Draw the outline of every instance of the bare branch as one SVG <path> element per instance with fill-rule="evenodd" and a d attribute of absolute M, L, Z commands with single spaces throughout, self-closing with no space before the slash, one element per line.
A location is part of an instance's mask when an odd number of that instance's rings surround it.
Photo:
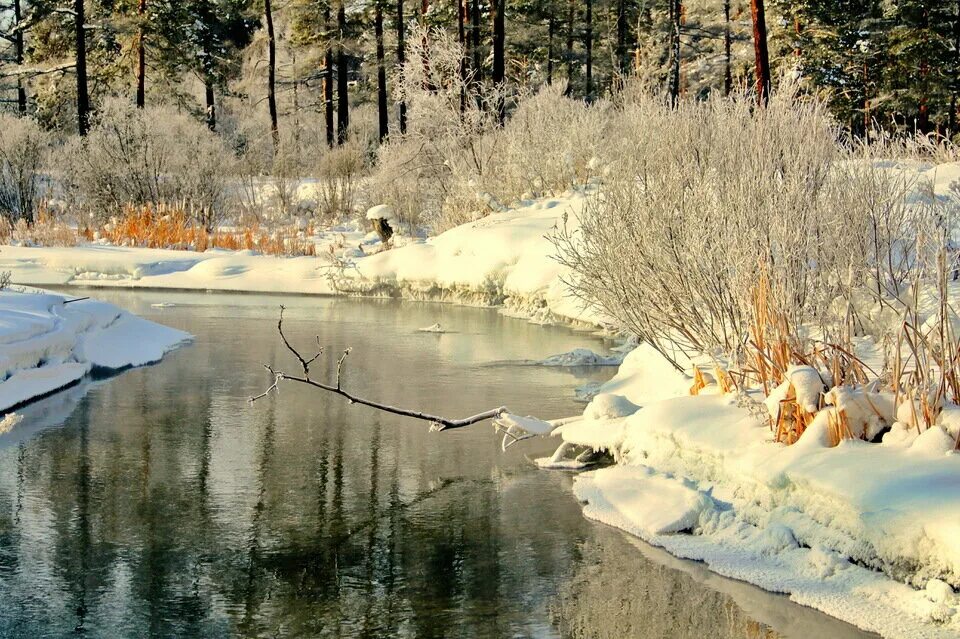
<path fill-rule="evenodd" d="M 284 344 L 300 364 L 303 375 L 290 375 L 265 364 L 264 368 L 273 376 L 273 383 L 262 393 L 249 399 L 253 402 L 279 391 L 279 383 L 284 380 L 306 385 L 341 396 L 350 402 L 366 406 L 389 413 L 429 422 L 431 432 L 436 432 L 464 427 L 490 419 L 496 419 L 509 413 L 508 409 L 502 406 L 460 419 L 454 419 L 413 410 L 392 406 L 358 396 L 344 389 L 342 385 L 342 366 L 352 349 L 346 348 L 338 359 L 335 383 L 331 384 L 317 381 L 309 377 L 309 366 L 323 353 L 317 337 L 318 352 L 308 359 L 293 346 L 283 332 L 283 306 L 281 306 L 277 329 Z M 504 432 L 504 448 L 512 444 L 532 436 L 497 427 L 499 432 Z M 507 444 L 507 439 L 513 440 Z"/>

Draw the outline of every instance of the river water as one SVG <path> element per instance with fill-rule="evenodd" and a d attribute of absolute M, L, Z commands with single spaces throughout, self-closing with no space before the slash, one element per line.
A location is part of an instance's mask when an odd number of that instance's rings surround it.
<path fill-rule="evenodd" d="M 318 336 L 331 354 L 314 365 L 314 376 L 333 375 L 336 353 L 351 345 L 343 385 L 361 395 L 456 418 L 505 404 L 514 412 L 552 419 L 583 410 L 572 401 L 574 385 L 608 378 L 612 370 L 570 370 L 523 364 L 580 346 L 601 350 L 610 345 L 587 333 L 534 325 L 484 309 L 385 301 L 106 290 L 93 293 L 148 318 L 192 332 L 196 340 L 156 365 L 90 381 L 26 408 L 26 421 L 0 439 L 0 637 L 780 637 L 858 637 L 866 635 L 778 596 L 716 576 L 698 564 L 678 560 L 620 532 L 584 519 L 570 489 L 571 475 L 536 470 L 527 457 L 548 454 L 556 442 L 526 442 L 502 452 L 489 424 L 431 435 L 424 424 L 348 404 L 337 397 L 286 384 L 275 397 L 247 404 L 270 383 L 262 362 L 296 370 L 274 331 L 279 304 L 287 305 L 286 330 L 306 351 Z M 449 332 L 437 335 L 416 330 L 438 322 Z"/>

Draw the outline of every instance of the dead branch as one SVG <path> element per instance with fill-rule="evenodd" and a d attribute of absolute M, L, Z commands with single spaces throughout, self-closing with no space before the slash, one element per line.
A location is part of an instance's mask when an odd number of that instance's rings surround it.
<path fill-rule="evenodd" d="M 358 396 L 344 389 L 342 383 L 342 375 L 344 364 L 351 350 L 350 348 L 345 349 L 338 359 L 335 379 L 332 384 L 315 380 L 310 377 L 310 366 L 324 353 L 317 335 L 317 352 L 309 357 L 305 356 L 292 345 L 283 331 L 284 309 L 281 305 L 277 328 L 279 335 L 285 346 L 300 363 L 301 374 L 289 374 L 266 364 L 263 366 L 273 376 L 273 383 L 262 393 L 249 399 L 251 403 L 268 396 L 273 392 L 279 392 L 279 384 L 283 381 L 290 381 L 309 386 L 341 396 L 350 402 L 367 406 L 389 413 L 429 422 L 431 431 L 436 432 L 464 427 L 490 419 L 496 419 L 509 412 L 507 408 L 503 406 L 460 419 L 454 419 L 392 406 Z M 518 434 L 510 433 L 508 439 L 519 441 L 527 438 Z"/>

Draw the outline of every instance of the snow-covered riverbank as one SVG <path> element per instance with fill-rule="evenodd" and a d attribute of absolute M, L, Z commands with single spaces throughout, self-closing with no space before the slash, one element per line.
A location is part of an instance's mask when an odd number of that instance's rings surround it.
<path fill-rule="evenodd" d="M 717 572 L 759 585 L 864 628 L 892 637 L 960 637 L 960 524 L 960 459 L 946 430 L 932 427 L 921 435 L 896 429 L 879 444 L 845 440 L 833 448 L 812 436 L 789 447 L 775 442 L 764 413 L 739 404 L 731 394 L 688 395 L 692 380 L 672 369 L 651 347 L 635 349 L 581 417 L 566 422 L 557 432 L 568 443 L 612 452 L 619 465 L 579 475 L 574 488 L 587 516 L 614 525 L 681 556 L 705 561 Z M 555 248 L 547 237 L 555 225 L 575 221 L 586 200 L 575 191 L 564 197 L 527 203 L 425 240 L 414 240 L 382 253 L 365 234 L 329 233 L 322 238 L 318 253 L 329 257 L 275 258 L 248 253 L 165 251 L 90 245 L 67 248 L 2 247 L 0 265 L 17 283 L 317 294 L 348 293 L 500 306 L 536 320 L 598 321 L 565 292 L 563 267 L 553 259 Z M 904 171 L 929 182 L 938 197 L 952 197 L 949 185 L 960 175 L 957 165 L 936 168 L 916 163 L 891 163 L 890 170 Z M 82 354 L 77 364 L 97 365 Z"/>
<path fill-rule="evenodd" d="M 110 304 L 89 299 L 71 300 L 61 295 L 39 292 L 19 292 L 7 290 L 0 292 L 0 394 L 0 411 L 9 411 L 25 403 L 77 383 L 91 371 L 115 371 L 159 361 L 166 352 L 191 338 L 186 333 L 139 318 Z M 13 427 L 16 417 L 10 417 L 0 424 L 0 433 Z"/>
<path fill-rule="evenodd" d="M 0 271 L 10 271 L 14 283 L 39 286 L 62 285 L 309 294 L 350 294 L 451 302 L 474 305 L 501 305 L 511 311 L 539 321 L 554 320 L 596 322 L 569 296 L 561 280 L 563 269 L 553 258 L 555 248 L 547 236 L 567 216 L 573 223 L 586 198 L 579 190 L 558 198 L 523 203 L 517 208 L 483 218 L 425 240 L 400 237 L 398 248 L 380 252 L 374 234 L 333 230 L 318 237 L 317 257 L 285 258 L 219 250 L 198 252 L 132 248 L 91 244 L 72 247 L 41 248 L 10 246 L 0 247 Z"/>
<path fill-rule="evenodd" d="M 848 439 L 833 448 L 813 437 L 789 446 L 774 442 L 767 418 L 729 394 L 689 395 L 690 378 L 675 371 L 652 348 L 642 346 L 629 354 L 617 376 L 602 388 L 581 419 L 569 420 L 555 432 L 566 442 L 610 451 L 619 464 L 578 475 L 574 490 L 589 517 L 626 530 L 681 557 L 705 561 L 716 572 L 790 595 L 793 600 L 888 637 L 960 637 L 960 601 L 953 589 L 960 586 L 960 457 L 950 436 L 938 427 L 920 434 L 892 432 L 880 444 Z"/>

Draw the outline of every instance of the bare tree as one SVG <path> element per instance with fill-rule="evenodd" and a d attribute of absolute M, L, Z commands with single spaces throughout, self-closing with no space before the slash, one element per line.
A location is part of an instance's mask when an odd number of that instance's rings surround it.
<path fill-rule="evenodd" d="M 268 104 L 274 153 L 278 151 L 280 140 L 278 122 L 278 115 L 276 97 L 276 44 L 271 0 L 264 0 L 265 23 L 267 28 L 268 46 Z"/>
<path fill-rule="evenodd" d="M 145 38 L 146 0 L 138 0 L 138 21 L 137 46 L 137 68 L 136 107 L 143 108 L 145 104 L 145 73 L 146 69 L 145 56 Z"/>
<path fill-rule="evenodd" d="M 74 7 L 75 40 L 76 56 L 77 102 L 77 119 L 79 135 L 84 136 L 89 131 L 90 119 L 89 115 L 90 107 L 86 59 L 86 48 L 84 0 L 75 0 Z"/>
<path fill-rule="evenodd" d="M 379 140 L 382 142 L 388 135 L 388 114 L 386 74 L 383 25 L 383 0 L 375 0 L 375 32 L 376 46 L 377 80 Z"/>
<path fill-rule="evenodd" d="M 758 102 L 765 104 L 769 98 L 771 87 L 771 76 L 767 40 L 767 31 L 765 17 L 764 0 L 751 0 L 751 8 L 755 57 L 755 91 Z"/>

